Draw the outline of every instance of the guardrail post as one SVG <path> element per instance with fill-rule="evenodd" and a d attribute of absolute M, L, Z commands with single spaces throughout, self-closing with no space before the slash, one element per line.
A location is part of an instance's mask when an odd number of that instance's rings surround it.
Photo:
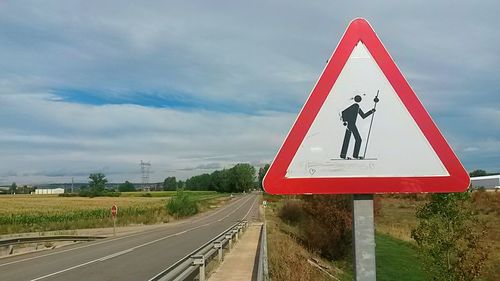
<path fill-rule="evenodd" d="M 13 254 L 14 247 L 12 246 L 14 245 L 9 245 L 8 252 L 9 255 Z"/>
<path fill-rule="evenodd" d="M 190 258 L 193 258 L 193 264 L 195 265 L 199 265 L 199 281 L 205 281 L 205 259 L 203 255 L 194 255 Z"/>
<path fill-rule="evenodd" d="M 219 263 L 222 262 L 222 242 L 218 241 L 214 242 L 214 249 L 215 247 L 218 251 L 218 259 Z"/>
<path fill-rule="evenodd" d="M 227 238 L 228 242 L 228 252 L 232 251 L 231 250 L 232 244 L 232 234 L 226 234 L 225 237 L 226 240 Z"/>
<path fill-rule="evenodd" d="M 232 231 L 235 235 L 235 242 L 239 241 L 238 240 L 238 230 L 237 229 L 233 229 L 233 231 Z"/>
<path fill-rule="evenodd" d="M 264 221 L 263 228 L 263 239 L 262 239 L 264 244 L 263 251 L 263 266 L 264 280 L 268 280 L 268 275 L 269 277 L 268 270 L 268 265 L 267 246 L 267 233 L 266 224 Z"/>

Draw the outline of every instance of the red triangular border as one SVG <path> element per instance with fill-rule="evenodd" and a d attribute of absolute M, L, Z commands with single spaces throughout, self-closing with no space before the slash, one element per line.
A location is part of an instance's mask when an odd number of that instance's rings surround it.
<path fill-rule="evenodd" d="M 300 113 L 264 179 L 263 185 L 266 192 L 274 194 L 347 194 L 393 193 L 427 192 L 459 192 L 467 189 L 470 182 L 469 176 L 419 100 L 381 42 L 368 22 L 364 19 L 358 18 L 351 22 Z M 346 63 L 353 49 L 359 41 L 362 41 L 392 86 L 449 173 L 449 176 L 415 177 L 410 177 L 322 178 L 285 178 L 286 171 L 299 147 Z"/>

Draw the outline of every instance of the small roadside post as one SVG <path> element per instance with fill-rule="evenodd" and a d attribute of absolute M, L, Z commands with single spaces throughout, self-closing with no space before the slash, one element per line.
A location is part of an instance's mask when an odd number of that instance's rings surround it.
<path fill-rule="evenodd" d="M 111 212 L 113 223 L 113 236 L 116 236 L 116 218 L 118 210 L 117 206 L 115 203 L 111 208 Z"/>
<path fill-rule="evenodd" d="M 470 181 L 468 174 L 451 148 L 368 22 L 360 17 L 350 23 L 284 141 L 263 180 L 263 186 L 266 193 L 287 195 L 304 194 L 351 194 L 353 198 L 353 240 L 354 276 L 356 281 L 376 281 L 375 239 L 373 201 L 375 193 L 463 192 L 468 188 Z M 361 144 L 365 144 L 364 152 L 360 154 Z M 370 122 L 363 120 L 371 115 Z M 374 121 L 375 111 L 378 117 Z"/>

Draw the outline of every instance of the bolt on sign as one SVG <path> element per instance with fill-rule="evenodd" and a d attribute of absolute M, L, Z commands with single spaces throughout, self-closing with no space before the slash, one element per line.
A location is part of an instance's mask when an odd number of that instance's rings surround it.
<path fill-rule="evenodd" d="M 266 192 L 276 194 L 365 194 L 399 192 L 455 192 L 467 190 L 469 183 L 469 177 L 459 160 L 369 24 L 366 20 L 358 18 L 351 22 L 303 107 L 265 177 L 263 183 Z"/>

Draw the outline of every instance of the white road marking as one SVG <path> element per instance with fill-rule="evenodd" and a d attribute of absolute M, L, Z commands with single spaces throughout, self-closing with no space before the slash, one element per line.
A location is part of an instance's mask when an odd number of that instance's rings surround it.
<path fill-rule="evenodd" d="M 81 267 L 85 266 L 92 263 L 96 262 L 98 260 L 94 260 L 92 261 L 91 261 L 75 266 L 59 271 L 43 276 L 33 279 L 30 281 L 35 281 L 39 280 L 56 275 L 61 273 L 75 269 Z"/>
<path fill-rule="evenodd" d="M 126 250 L 112 254 L 99 259 L 98 261 L 103 261 L 114 258 L 114 257 L 118 257 L 119 256 L 133 251 L 133 249 L 130 249 Z"/>

